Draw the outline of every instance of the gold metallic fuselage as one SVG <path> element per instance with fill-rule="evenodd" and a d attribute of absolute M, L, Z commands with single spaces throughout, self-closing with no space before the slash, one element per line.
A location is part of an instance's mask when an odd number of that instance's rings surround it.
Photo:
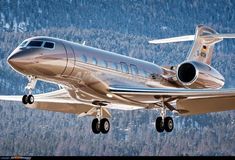
<path fill-rule="evenodd" d="M 149 96 L 123 96 L 115 95 L 109 92 L 109 87 L 122 86 L 120 87 L 145 88 L 185 88 L 176 81 L 169 80 L 165 77 L 176 77 L 176 70 L 168 70 L 155 64 L 121 55 L 75 43 L 63 40 L 49 37 L 34 37 L 27 40 L 32 40 L 51 41 L 55 43 L 55 49 L 17 47 L 9 57 L 8 60 L 9 64 L 17 71 L 25 75 L 32 75 L 41 80 L 63 85 L 69 92 L 71 97 L 81 100 L 88 101 L 101 100 L 111 102 L 117 104 L 121 104 L 136 105 L 146 107 L 150 104 L 156 101 L 159 97 Z M 129 71 L 128 73 L 122 72 L 122 63 L 128 64 Z M 138 69 L 138 74 L 134 74 L 131 69 L 134 64 Z M 117 69 L 111 66 L 116 63 Z M 86 58 L 86 63 L 84 60 L 84 55 Z"/>

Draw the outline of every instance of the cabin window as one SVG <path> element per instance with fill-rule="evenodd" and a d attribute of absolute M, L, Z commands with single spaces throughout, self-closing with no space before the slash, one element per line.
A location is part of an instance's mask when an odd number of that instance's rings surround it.
<path fill-rule="evenodd" d="M 97 65 L 97 61 L 96 58 L 93 57 L 92 60 L 92 64 Z"/>
<path fill-rule="evenodd" d="M 87 63 L 87 57 L 84 55 L 81 56 L 81 61 L 85 63 Z"/>
<path fill-rule="evenodd" d="M 41 47 L 43 43 L 43 41 L 30 41 L 27 46 L 28 47 Z"/>
<path fill-rule="evenodd" d="M 123 62 L 121 62 L 121 66 L 122 72 L 127 73 L 129 73 L 129 69 L 127 64 Z"/>
<path fill-rule="evenodd" d="M 148 75 L 147 71 L 144 70 L 143 73 L 144 73 L 144 77 L 146 77 L 147 79 Z"/>
<path fill-rule="evenodd" d="M 105 61 L 104 60 L 105 67 L 108 68 L 108 63 Z"/>
<path fill-rule="evenodd" d="M 138 75 L 138 69 L 136 65 L 131 64 L 130 66 L 131 68 L 131 73 L 134 75 Z"/>
<path fill-rule="evenodd" d="M 44 46 L 42 47 L 52 49 L 54 48 L 54 43 L 50 42 L 45 42 Z"/>
<path fill-rule="evenodd" d="M 118 65 L 115 63 L 111 62 L 110 67 L 111 69 L 118 70 Z"/>
<path fill-rule="evenodd" d="M 99 60 L 99 64 L 98 62 L 99 66 L 107 68 L 108 67 L 108 63 L 106 61 L 102 60 L 100 62 Z"/>

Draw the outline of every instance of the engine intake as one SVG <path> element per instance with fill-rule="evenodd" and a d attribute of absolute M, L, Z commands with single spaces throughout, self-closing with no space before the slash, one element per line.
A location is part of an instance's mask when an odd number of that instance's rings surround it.
<path fill-rule="evenodd" d="M 204 63 L 196 61 L 187 61 L 189 62 L 184 62 L 177 67 L 177 78 L 180 84 L 185 87 L 192 88 L 219 88 L 223 87 L 224 83 L 224 78 L 217 70 L 210 66 Z"/>
<path fill-rule="evenodd" d="M 193 81 L 196 77 L 196 69 L 193 64 L 189 63 L 185 63 L 181 65 L 180 66 L 178 69 L 178 77 L 181 82 L 185 83 L 189 83 Z"/>

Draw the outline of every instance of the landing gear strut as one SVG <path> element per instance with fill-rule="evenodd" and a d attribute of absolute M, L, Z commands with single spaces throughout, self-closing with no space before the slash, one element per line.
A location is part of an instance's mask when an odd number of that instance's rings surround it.
<path fill-rule="evenodd" d="M 96 117 L 97 118 L 93 119 L 92 124 L 92 129 L 93 133 L 98 134 L 101 132 L 101 133 L 106 134 L 109 132 L 110 128 L 110 124 L 108 119 L 106 118 L 102 118 L 103 115 L 102 110 L 102 106 L 108 105 L 106 103 L 102 102 L 93 102 L 93 104 L 97 104 L 99 105 L 96 109 Z"/>
<path fill-rule="evenodd" d="M 22 99 L 22 103 L 25 104 L 33 104 L 34 102 L 34 96 L 32 94 L 32 90 L 35 88 L 37 80 L 36 79 L 34 76 L 30 76 L 29 75 L 28 80 L 29 81 L 26 87 L 25 86 L 25 90 L 29 93 L 28 94 L 23 96 Z"/>
<path fill-rule="evenodd" d="M 174 127 L 174 123 L 172 118 L 170 117 L 166 117 L 166 107 L 164 102 L 164 98 L 162 101 L 161 111 L 160 112 L 160 117 L 157 117 L 155 125 L 157 131 L 159 132 L 163 132 L 165 130 L 166 132 L 170 132 L 172 131 Z"/>

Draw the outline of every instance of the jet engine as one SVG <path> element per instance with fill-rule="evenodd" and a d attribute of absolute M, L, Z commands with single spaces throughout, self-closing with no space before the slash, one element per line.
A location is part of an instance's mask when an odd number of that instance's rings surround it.
<path fill-rule="evenodd" d="M 193 89 L 200 88 L 214 88 L 212 89 L 222 88 L 224 84 L 224 78 L 217 70 L 210 66 L 204 63 L 196 61 L 188 61 L 181 63 L 177 68 L 177 73 L 176 71 L 177 77 L 177 79 L 180 84 L 181 85 L 187 88 L 195 88 Z"/>

